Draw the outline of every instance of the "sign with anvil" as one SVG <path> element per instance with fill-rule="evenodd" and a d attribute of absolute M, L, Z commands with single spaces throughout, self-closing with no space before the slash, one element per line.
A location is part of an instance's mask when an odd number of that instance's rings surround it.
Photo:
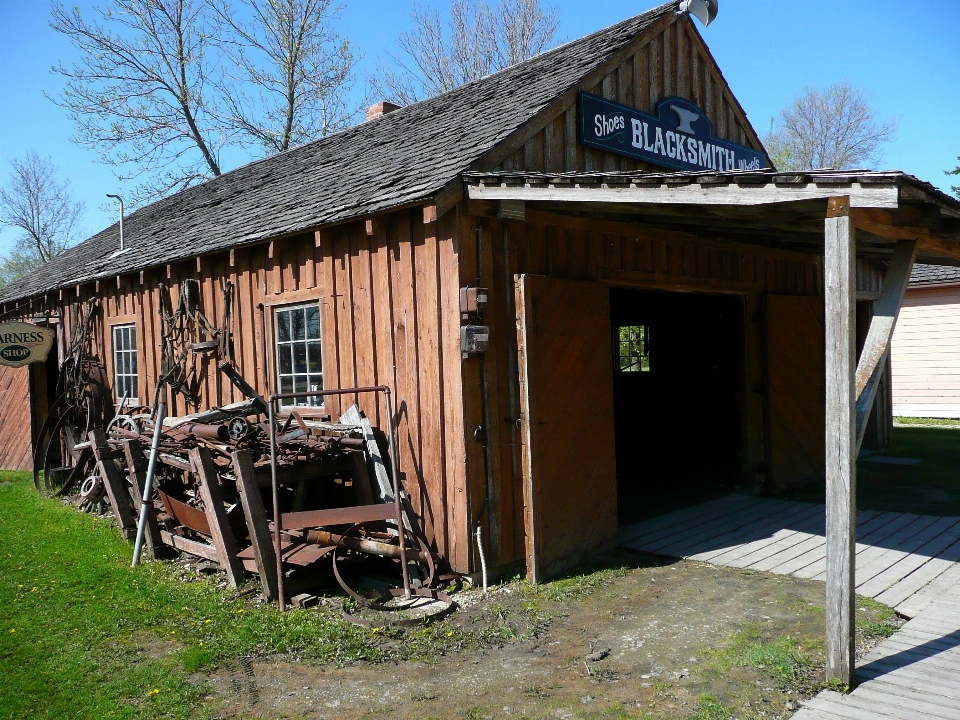
<path fill-rule="evenodd" d="M 668 97 L 657 103 L 655 116 L 582 91 L 579 95 L 580 140 L 583 145 L 645 161 L 653 164 L 686 171 L 714 171 L 755 170 L 767 167 L 765 155 L 761 152 L 713 136 L 712 124 L 704 111 L 689 101 L 679 97 Z"/>
<path fill-rule="evenodd" d="M 55 331 L 51 328 L 20 322 L 0 323 L 0 364 L 12 367 L 19 367 L 28 363 L 45 361 L 54 341 Z"/>

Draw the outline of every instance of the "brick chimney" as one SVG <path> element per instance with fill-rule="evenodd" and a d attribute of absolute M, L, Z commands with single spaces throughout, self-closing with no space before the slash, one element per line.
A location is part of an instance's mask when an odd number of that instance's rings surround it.
<path fill-rule="evenodd" d="M 403 106 L 387 101 L 383 101 L 370 106 L 366 111 L 366 121 L 368 122 L 401 108 Z"/>

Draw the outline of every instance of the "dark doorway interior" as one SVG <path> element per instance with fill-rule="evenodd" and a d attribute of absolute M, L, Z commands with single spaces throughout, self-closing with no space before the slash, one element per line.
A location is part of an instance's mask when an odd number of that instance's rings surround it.
<path fill-rule="evenodd" d="M 611 289 L 611 323 L 613 332 L 614 384 L 619 520 L 621 526 L 730 492 L 738 481 L 741 427 L 738 397 L 743 341 L 743 302 L 738 296 L 618 289 Z"/>

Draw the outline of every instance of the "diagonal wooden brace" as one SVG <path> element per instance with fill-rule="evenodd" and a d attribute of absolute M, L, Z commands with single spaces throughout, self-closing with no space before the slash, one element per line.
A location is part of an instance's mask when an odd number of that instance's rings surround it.
<path fill-rule="evenodd" d="M 855 377 L 857 397 L 856 408 L 856 451 L 859 452 L 864 436 L 868 419 L 874 402 L 879 382 L 889 349 L 897 318 L 917 253 L 918 240 L 897 241 L 892 260 L 884 277 L 881 294 L 877 302 L 857 368 Z"/>

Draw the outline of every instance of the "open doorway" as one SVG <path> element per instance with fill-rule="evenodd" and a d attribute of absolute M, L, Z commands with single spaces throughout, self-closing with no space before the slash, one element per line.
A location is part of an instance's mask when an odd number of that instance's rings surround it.
<path fill-rule="evenodd" d="M 743 300 L 738 296 L 640 290 L 615 288 L 610 291 L 614 368 L 614 402 L 619 525 L 625 525 L 730 492 L 738 482 L 741 429 L 739 401 L 743 340 Z"/>

